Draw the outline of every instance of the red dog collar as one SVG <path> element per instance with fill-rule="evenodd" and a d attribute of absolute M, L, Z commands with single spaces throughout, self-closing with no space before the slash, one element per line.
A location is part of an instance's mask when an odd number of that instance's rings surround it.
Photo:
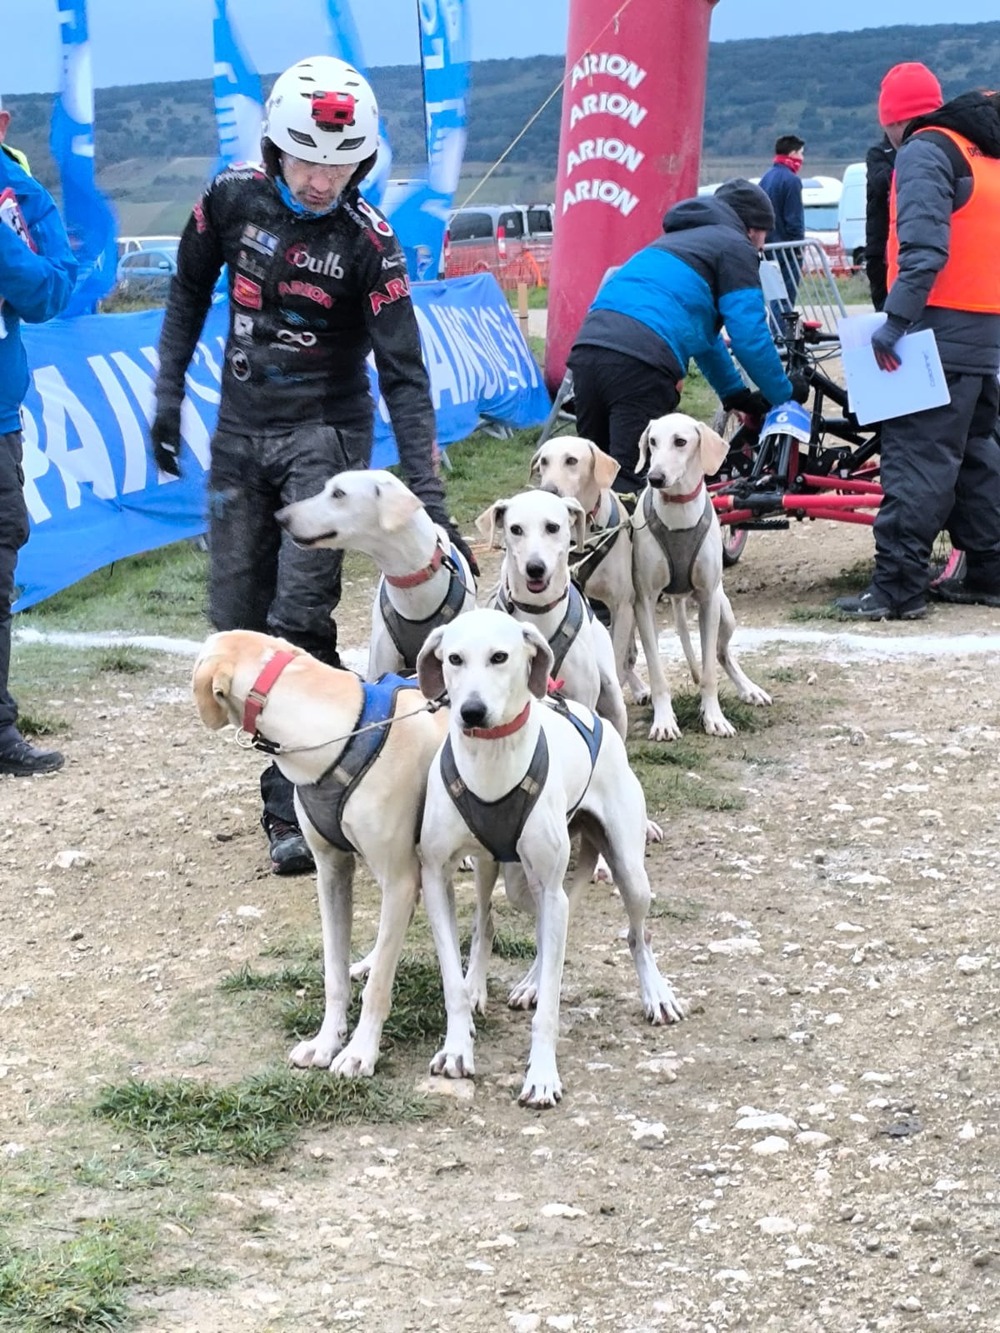
<path fill-rule="evenodd" d="M 668 503 L 677 504 L 687 503 L 697 498 L 703 488 L 704 482 L 700 480 L 695 489 L 691 492 L 679 495 L 671 494 L 660 492 L 662 499 Z"/>
<path fill-rule="evenodd" d="M 441 566 L 444 553 L 439 544 L 435 550 L 430 562 L 427 566 L 411 574 L 400 576 L 391 576 L 387 574 L 384 576 L 387 583 L 396 588 L 406 589 L 418 586 L 430 580 Z"/>
<path fill-rule="evenodd" d="M 464 735 L 471 738 L 491 740 L 505 738 L 515 733 L 523 727 L 527 721 L 530 714 L 531 702 L 530 699 L 519 714 L 509 722 L 493 728 L 473 728 L 463 729 Z"/>
<path fill-rule="evenodd" d="M 273 654 L 265 663 L 247 695 L 242 716 L 242 730 L 254 737 L 257 732 L 257 721 L 266 703 L 270 691 L 285 668 L 299 654 L 286 650 L 282 650 Z"/>

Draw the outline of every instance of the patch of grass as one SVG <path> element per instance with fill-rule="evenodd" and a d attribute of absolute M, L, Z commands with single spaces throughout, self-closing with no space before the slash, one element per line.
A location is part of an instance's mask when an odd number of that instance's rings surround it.
<path fill-rule="evenodd" d="M 70 724 L 64 719 L 49 715 L 21 710 L 18 717 L 18 727 L 22 735 L 35 738 L 50 737 L 67 733 L 70 729 Z"/>
<path fill-rule="evenodd" d="M 829 585 L 832 591 L 839 594 L 860 591 L 868 587 L 874 572 L 874 561 L 870 558 L 862 558 L 847 566 L 829 580 Z"/>
<path fill-rule="evenodd" d="M 700 918 L 704 908 L 703 904 L 692 899 L 671 897 L 667 898 L 656 897 L 651 903 L 647 917 L 655 919 L 669 919 L 681 922 L 691 922 Z"/>
<path fill-rule="evenodd" d="M 260 991 L 273 992 L 293 992 L 301 990 L 322 991 L 323 985 L 322 968 L 316 963 L 304 963 L 292 964 L 274 972 L 262 972 L 255 969 L 248 963 L 244 963 L 238 970 L 225 976 L 220 983 L 220 989 L 225 992 Z"/>
<path fill-rule="evenodd" d="M 83 1223 L 79 1234 L 70 1239 L 32 1248 L 17 1248 L 0 1242 L 0 1327 L 13 1333 L 40 1333 L 44 1330 L 106 1330 L 121 1326 L 127 1315 L 126 1293 L 129 1286 L 143 1280 L 153 1244 L 149 1227 L 107 1219 Z"/>
<path fill-rule="evenodd" d="M 789 609 L 787 616 L 790 621 L 799 622 L 808 622 L 816 620 L 832 620 L 844 622 L 850 619 L 835 607 L 828 605 L 812 607 L 794 607 Z"/>
<path fill-rule="evenodd" d="M 107 1159 L 96 1153 L 75 1167 L 74 1174 L 79 1183 L 91 1187 L 125 1192 L 164 1186 L 173 1182 L 173 1172 L 169 1164 L 161 1160 L 151 1160 L 134 1149 L 118 1157 Z"/>
<path fill-rule="evenodd" d="M 101 672 L 125 674 L 139 674 L 151 670 L 154 662 L 149 654 L 126 645 L 122 645 L 102 650 L 96 661 L 96 669 Z"/>
<path fill-rule="evenodd" d="M 765 679 L 770 682 L 781 683 L 792 683 L 802 678 L 802 672 L 789 667 L 774 667 L 766 670 L 763 674 Z"/>
<path fill-rule="evenodd" d="M 743 702 L 727 692 L 722 692 L 719 698 L 727 718 L 740 733 L 756 732 L 768 726 L 770 721 L 767 708 L 758 708 Z M 681 729 L 702 732 L 700 696 L 692 691 L 673 693 L 672 701 L 675 714 Z"/>
<path fill-rule="evenodd" d="M 500 930 L 493 939 L 492 955 L 505 959 L 531 960 L 535 957 L 536 945 L 534 937 L 528 936 L 516 936 Z M 481 1022 L 477 1018 L 477 1025 Z"/>
<path fill-rule="evenodd" d="M 527 303 L 529 309 L 546 309 L 549 301 L 549 290 L 547 286 L 527 286 Z M 505 294 L 512 310 L 516 313 L 518 309 L 518 293 L 516 287 L 512 289 L 506 289 Z"/>
<path fill-rule="evenodd" d="M 304 1073 L 282 1069 L 263 1073 L 226 1085 L 175 1079 L 157 1082 L 136 1080 L 105 1088 L 93 1112 L 144 1137 L 157 1151 L 191 1155 L 213 1154 L 229 1160 L 258 1164 L 268 1160 L 293 1141 L 299 1129 L 307 1125 L 412 1121 L 428 1118 L 433 1111 L 428 1102 L 398 1088 L 381 1078 L 346 1080 L 316 1072 Z"/>
<path fill-rule="evenodd" d="M 508 439 L 497 439 L 480 432 L 449 447 L 448 454 L 451 466 L 445 477 L 449 508 L 463 527 L 467 527 L 489 505 L 498 498 L 511 495 L 529 488 L 529 464 L 540 429 L 515 431 Z"/>

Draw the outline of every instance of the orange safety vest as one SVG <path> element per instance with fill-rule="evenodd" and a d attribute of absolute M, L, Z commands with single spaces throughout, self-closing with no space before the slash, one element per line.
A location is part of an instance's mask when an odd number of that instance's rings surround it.
<path fill-rule="evenodd" d="M 988 157 L 968 139 L 952 131 L 938 127 L 926 127 L 953 140 L 971 169 L 972 187 L 968 200 L 951 214 L 949 257 L 936 278 L 927 299 L 927 305 L 967 311 L 1000 314 L 1000 266 L 996 261 L 997 246 L 1000 241 L 1000 159 Z M 894 174 L 890 194 L 889 238 L 887 248 L 887 279 L 890 288 L 899 273 L 898 254 L 896 179 Z"/>

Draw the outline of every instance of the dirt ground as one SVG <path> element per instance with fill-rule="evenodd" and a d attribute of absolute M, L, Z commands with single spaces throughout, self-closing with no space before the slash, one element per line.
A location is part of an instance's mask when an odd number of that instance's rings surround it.
<path fill-rule="evenodd" d="M 530 1114 L 516 1106 L 530 1022 L 502 1002 L 523 963 L 494 959 L 492 1024 L 477 1041 L 477 1081 L 432 1091 L 435 1114 L 423 1123 L 305 1131 L 273 1164 L 254 1168 L 183 1159 L 160 1188 L 113 1189 L 81 1183 L 80 1162 L 122 1160 L 142 1144 L 89 1114 L 99 1086 L 134 1076 L 232 1080 L 282 1061 L 289 1047 L 264 999 L 220 993 L 219 980 L 245 962 L 267 969 L 267 947 L 320 934 L 311 881 L 270 876 L 257 820 L 258 757 L 201 728 L 188 695 L 189 661 L 158 655 L 154 672 L 93 681 L 59 706 L 72 723 L 66 770 L 50 779 L 0 781 L 0 1163 L 4 1217 L 21 1244 L 69 1234 L 82 1217 L 139 1216 L 156 1224 L 157 1248 L 148 1279 L 130 1295 L 138 1328 L 205 1333 L 599 1330 L 678 1333 L 1000 1329 L 1000 1128 L 997 909 L 1000 869 L 997 653 L 951 653 L 949 638 L 1000 633 L 1000 613 L 948 607 L 919 625 L 848 628 L 869 646 L 913 640 L 914 656 L 861 651 L 829 620 L 800 625 L 824 636 L 818 643 L 771 643 L 744 655 L 744 665 L 776 698 L 767 727 L 729 742 L 687 737 L 700 754 L 723 755 L 730 808 L 681 808 L 646 862 L 657 897 L 651 926 L 660 964 L 692 1011 L 675 1029 L 650 1029 L 643 1021 L 617 897 L 595 884 L 570 929 L 559 1056 L 566 1097 L 556 1111 Z M 822 605 L 837 571 L 870 552 L 870 534 L 818 525 L 756 536 L 727 583 L 742 627 L 788 626 L 789 607 Z M 408 1087 L 423 1085 L 432 1045 L 394 1053 L 390 1074 Z M 373 937 L 377 903 L 363 883 L 356 908 L 358 950 Z M 361 644 L 367 612 L 358 605 L 344 623 Z M 422 913 L 413 925 L 415 949 L 428 949 Z"/>

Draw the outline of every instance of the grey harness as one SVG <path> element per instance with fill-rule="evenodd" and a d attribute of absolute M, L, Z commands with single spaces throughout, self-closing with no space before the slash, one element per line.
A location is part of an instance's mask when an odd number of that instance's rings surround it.
<path fill-rule="evenodd" d="M 714 511 L 711 496 L 706 489 L 705 505 L 696 526 L 683 529 L 671 529 L 666 526 L 655 511 L 652 488 L 647 488 L 644 495 L 642 505 L 645 524 L 653 535 L 667 560 L 670 570 L 670 580 L 662 591 L 668 595 L 688 595 L 693 591 L 692 576 L 693 566 L 711 524 Z"/>
<path fill-rule="evenodd" d="M 401 616 L 389 599 L 386 582 L 381 581 L 379 597 L 380 607 L 384 623 L 406 669 L 415 670 L 417 657 L 431 630 L 448 623 L 460 612 L 465 600 L 467 589 L 460 564 L 452 548 L 451 555 L 445 554 L 442 563 L 450 570 L 450 581 L 444 600 L 430 616 L 420 621 L 410 621 Z"/>
<path fill-rule="evenodd" d="M 594 611 L 576 583 L 571 580 L 568 586 L 567 607 L 562 620 L 548 642 L 553 654 L 552 676 L 556 676 L 583 623 L 585 614 L 590 621 L 594 620 Z M 538 609 L 527 603 L 517 603 L 510 597 L 505 587 L 501 587 L 497 595 L 497 607 L 508 614 L 513 614 L 514 607 L 529 614 L 539 614 Z"/>
<path fill-rule="evenodd" d="M 470 831 L 497 862 L 520 862 L 516 847 L 528 818 L 535 806 L 546 781 L 549 765 L 548 748 L 544 728 L 541 728 L 528 770 L 518 784 L 495 802 L 484 801 L 468 789 L 458 772 L 449 735 L 442 749 L 440 759 L 441 772 L 446 790 Z M 547 699 L 548 705 L 570 722 L 588 747 L 592 777 L 603 735 L 603 722 L 597 714 L 592 715 L 593 727 L 570 710 L 559 696 Z M 573 809 L 566 814 L 570 821 L 589 786 L 589 781 Z"/>
<path fill-rule="evenodd" d="M 623 525 L 621 509 L 613 493 L 610 495 L 611 509 L 607 524 L 601 528 L 596 528 L 588 535 L 585 552 L 570 561 L 570 568 L 573 580 L 582 590 L 586 590 L 586 585 L 608 555 L 620 537 Z"/>

